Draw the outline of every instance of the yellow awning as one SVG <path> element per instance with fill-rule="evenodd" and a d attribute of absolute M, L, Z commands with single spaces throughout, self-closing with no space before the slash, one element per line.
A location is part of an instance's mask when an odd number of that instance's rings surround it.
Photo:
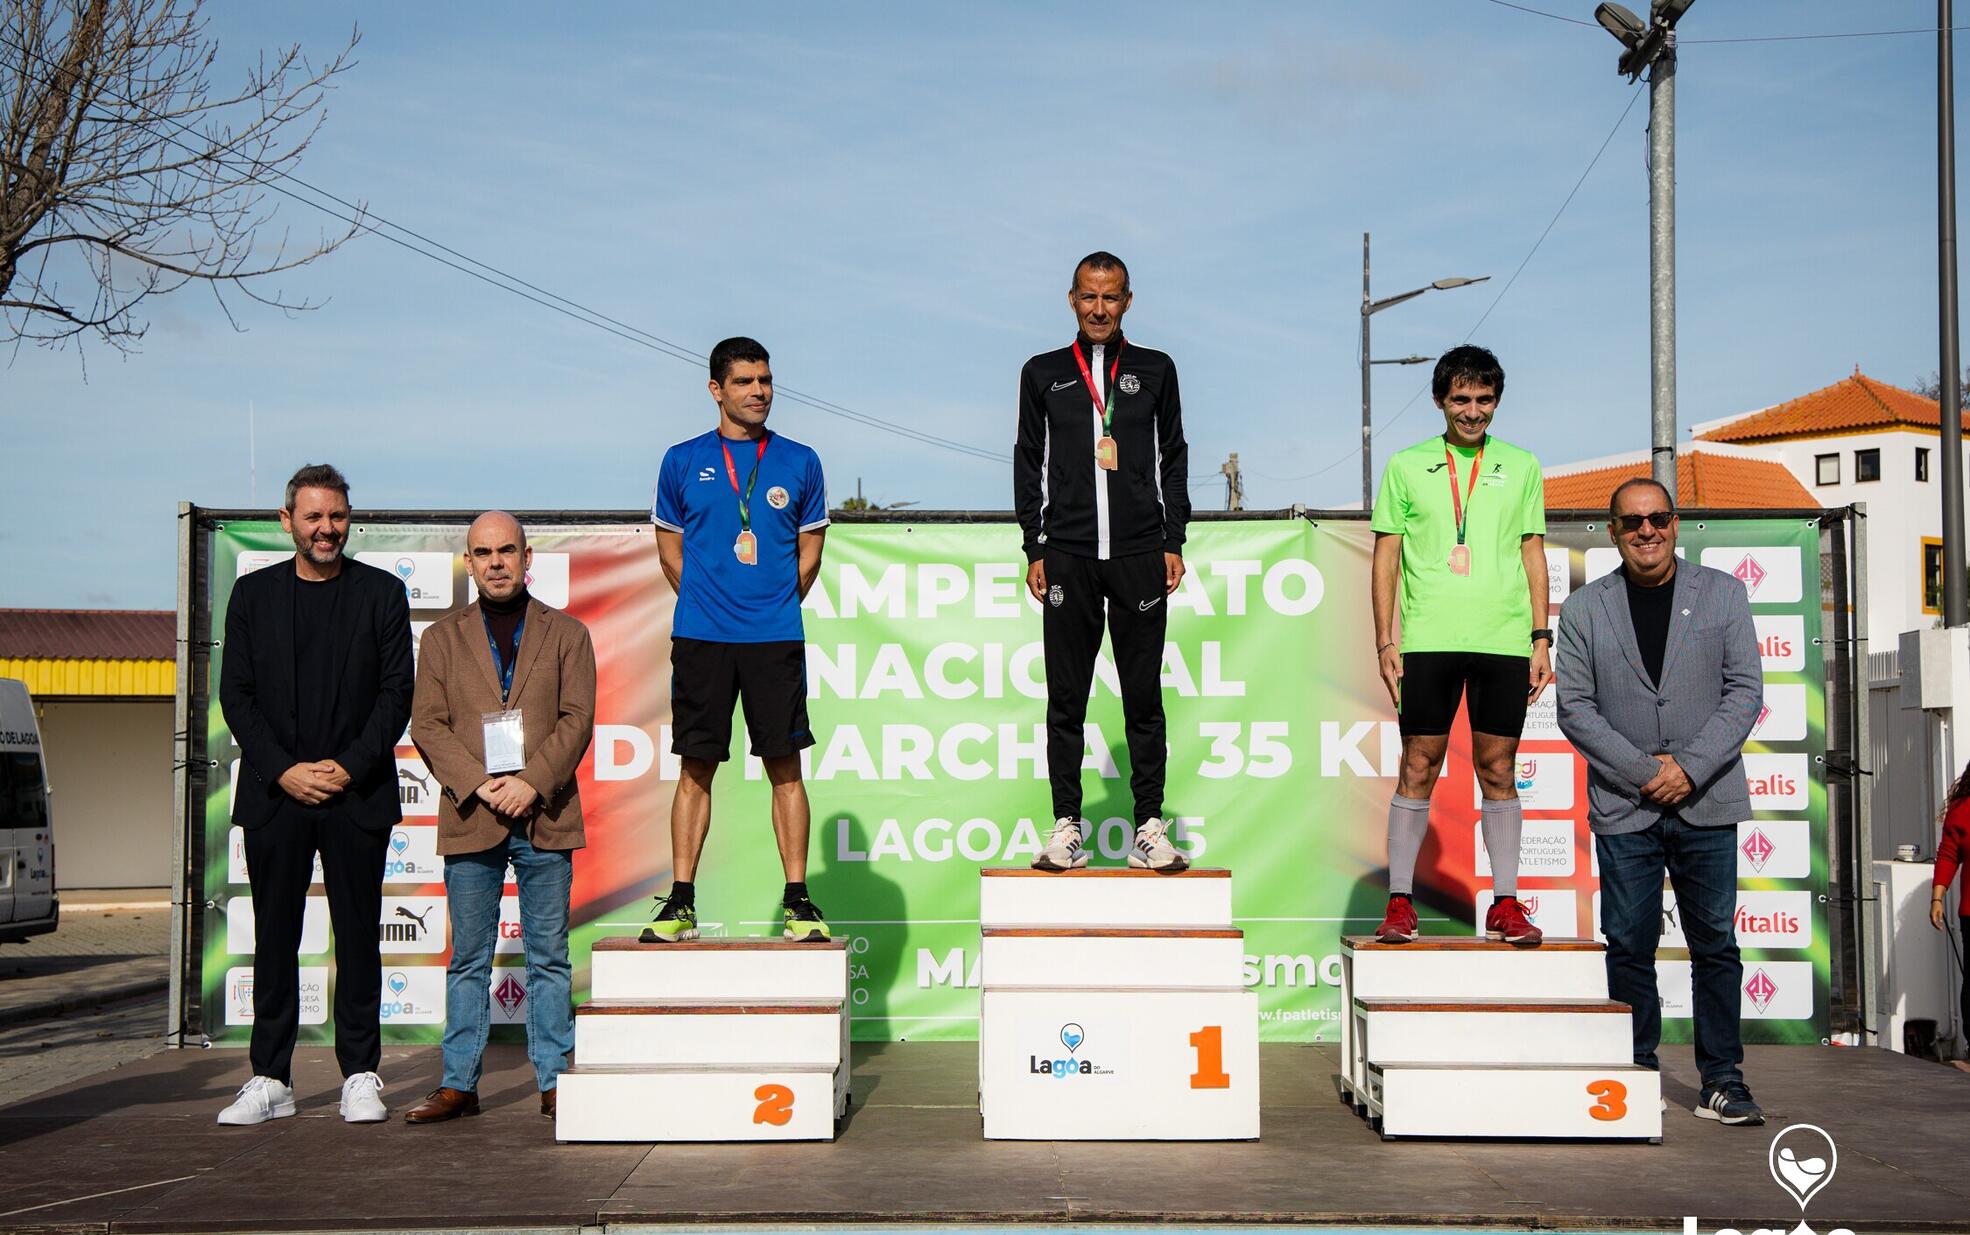
<path fill-rule="evenodd" d="M 0 677 L 23 680 L 33 696 L 76 696 L 175 697 L 176 687 L 174 660 L 102 659 L 0 658 Z"/>

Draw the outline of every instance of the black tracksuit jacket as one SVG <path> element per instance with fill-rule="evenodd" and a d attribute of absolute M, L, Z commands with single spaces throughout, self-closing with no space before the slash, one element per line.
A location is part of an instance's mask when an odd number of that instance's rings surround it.
<path fill-rule="evenodd" d="M 1103 560 L 1157 551 L 1181 554 L 1190 512 L 1187 488 L 1187 446 L 1183 434 L 1177 372 L 1169 355 L 1119 339 L 1121 348 L 1112 434 L 1116 441 L 1119 467 L 1114 472 L 1099 468 L 1094 454 L 1102 422 L 1070 347 L 1032 357 L 1021 371 L 1014 465 L 1014 500 L 1028 562 L 1040 559 L 1048 549 Z M 1095 345 L 1082 338 L 1081 350 L 1105 396 L 1117 344 Z"/>

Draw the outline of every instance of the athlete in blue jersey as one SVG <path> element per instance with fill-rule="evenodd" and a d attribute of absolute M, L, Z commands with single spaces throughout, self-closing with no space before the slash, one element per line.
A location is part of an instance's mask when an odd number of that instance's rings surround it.
<path fill-rule="evenodd" d="M 640 937 L 647 942 L 675 942 L 698 938 L 694 879 L 710 823 L 712 781 L 718 765 L 731 757 L 733 706 L 742 702 L 753 754 L 761 759 L 772 786 L 772 822 L 785 875 L 784 936 L 791 940 L 824 941 L 830 930 L 805 885 L 810 816 L 798 752 L 814 744 L 807 717 L 801 600 L 817 577 L 828 520 L 823 469 L 815 451 L 765 428 L 774 395 L 768 353 L 757 341 L 741 337 L 721 341 L 711 352 L 709 390 L 720 411 L 717 428 L 669 448 L 661 465 L 652 510 L 663 572 L 677 593 L 672 632 L 672 748 L 683 768 L 670 815 L 675 883 Z"/>

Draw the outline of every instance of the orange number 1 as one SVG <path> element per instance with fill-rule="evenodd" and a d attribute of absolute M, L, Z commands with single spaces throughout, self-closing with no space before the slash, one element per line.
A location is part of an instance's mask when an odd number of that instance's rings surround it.
<path fill-rule="evenodd" d="M 794 1094 L 789 1088 L 774 1083 L 757 1087 L 754 1097 L 760 1102 L 753 1117 L 754 1124 L 767 1124 L 775 1126 L 784 1126 L 790 1123 L 793 1112 Z"/>
<path fill-rule="evenodd" d="M 1586 1088 L 1589 1095 L 1599 1100 L 1589 1108 L 1589 1115 L 1595 1120 L 1613 1122 L 1625 1118 L 1629 1110 L 1626 1105 L 1627 1091 L 1623 1083 L 1608 1078 L 1589 1083 Z"/>
<path fill-rule="evenodd" d="M 1188 1041 L 1197 1052 L 1197 1070 L 1188 1078 L 1191 1089 L 1226 1089 L 1230 1087 L 1230 1078 L 1222 1067 L 1222 1026 L 1210 1026 L 1188 1035 Z"/>

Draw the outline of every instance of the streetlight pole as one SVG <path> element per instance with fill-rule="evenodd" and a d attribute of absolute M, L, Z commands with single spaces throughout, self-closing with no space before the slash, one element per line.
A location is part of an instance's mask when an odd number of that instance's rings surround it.
<path fill-rule="evenodd" d="M 1961 407 L 1956 234 L 1952 0 L 1938 0 L 1938 200 L 1940 360 L 1940 447 L 1942 458 L 1943 617 L 1946 628 L 1970 623 L 1970 604 L 1966 604 L 1963 471 L 1961 452 Z"/>
<path fill-rule="evenodd" d="M 1446 290 L 1488 281 L 1490 275 L 1475 278 L 1455 277 L 1436 280 L 1429 285 L 1379 300 L 1371 299 L 1369 254 L 1370 234 L 1363 232 L 1363 273 L 1360 332 L 1360 356 L 1362 423 L 1361 453 L 1362 467 L 1362 510 L 1371 510 L 1373 492 L 1371 367 L 1376 364 L 1416 364 L 1429 362 L 1433 357 L 1414 356 L 1388 360 L 1373 360 L 1370 345 L 1370 319 L 1374 313 L 1422 295 L 1430 290 Z"/>
<path fill-rule="evenodd" d="M 1671 495 L 1677 492 L 1676 434 L 1677 430 L 1675 273 L 1674 136 L 1676 54 L 1672 29 L 1650 72 L 1650 119 L 1648 139 L 1650 171 L 1651 436 L 1652 477 Z"/>
<path fill-rule="evenodd" d="M 1650 117 L 1648 136 L 1650 195 L 1651 424 L 1651 476 L 1673 495 L 1676 491 L 1676 425 L 1674 221 L 1674 94 L 1676 63 L 1675 26 L 1695 0 L 1655 0 L 1646 22 L 1618 3 L 1601 3 L 1595 10 L 1595 20 L 1625 47 L 1616 71 L 1634 81 L 1644 72 L 1649 73 Z"/>

